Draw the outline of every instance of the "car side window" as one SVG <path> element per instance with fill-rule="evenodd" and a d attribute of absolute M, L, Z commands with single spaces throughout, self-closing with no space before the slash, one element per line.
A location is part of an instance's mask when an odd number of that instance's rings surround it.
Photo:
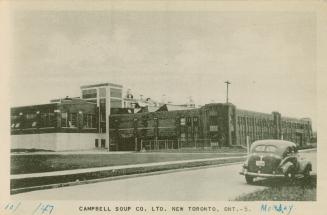
<path fill-rule="evenodd" d="M 254 151 L 257 152 L 264 152 L 265 150 L 265 146 L 263 145 L 257 145 L 259 146 L 255 147 Z"/>
<path fill-rule="evenodd" d="M 266 146 L 266 147 L 265 151 L 268 152 L 274 152 L 278 149 L 274 146 Z"/>

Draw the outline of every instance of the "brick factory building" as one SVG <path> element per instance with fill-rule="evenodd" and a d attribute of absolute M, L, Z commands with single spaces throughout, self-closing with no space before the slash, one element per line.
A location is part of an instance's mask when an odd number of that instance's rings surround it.
<path fill-rule="evenodd" d="M 232 104 L 213 103 L 205 105 L 199 108 L 184 110 L 161 111 L 144 113 L 128 114 L 116 114 L 110 115 L 110 139 L 113 150 L 140 150 L 141 148 L 150 149 L 192 147 L 199 147 L 242 146 L 246 146 L 248 140 L 250 143 L 256 140 L 265 139 L 282 139 L 292 141 L 302 146 L 308 143 L 312 135 L 311 123 L 310 119 L 299 119 L 284 117 L 278 112 L 273 112 L 269 114 L 238 109 Z"/>
<path fill-rule="evenodd" d="M 129 94 L 123 99 L 122 92 L 123 86 L 109 83 L 81 86 L 81 98 L 67 98 L 53 100 L 47 104 L 11 108 L 11 149 L 41 149 L 57 151 L 70 150 L 81 150 L 101 148 L 105 148 L 111 151 L 119 151 L 167 149 L 193 147 L 202 147 L 211 148 L 215 147 L 244 146 L 249 142 L 261 139 L 279 139 L 290 140 L 302 146 L 308 144 L 312 135 L 311 121 L 307 118 L 299 119 L 284 117 L 278 112 L 264 113 L 242 110 L 230 103 L 218 103 L 208 104 L 197 108 L 193 105 L 177 105 L 157 103 L 149 99 L 139 101 Z"/>

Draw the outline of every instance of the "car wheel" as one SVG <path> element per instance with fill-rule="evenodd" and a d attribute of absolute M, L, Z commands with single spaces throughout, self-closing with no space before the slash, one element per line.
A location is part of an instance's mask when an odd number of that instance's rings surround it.
<path fill-rule="evenodd" d="M 304 178 L 305 179 L 309 179 L 310 177 L 310 168 L 306 168 L 303 174 Z"/>
<path fill-rule="evenodd" d="M 287 180 L 291 182 L 294 182 L 295 178 L 295 173 L 292 171 L 291 171 L 287 173 L 286 176 Z"/>
<path fill-rule="evenodd" d="M 254 180 L 254 177 L 246 175 L 245 177 L 247 184 L 252 184 Z"/>

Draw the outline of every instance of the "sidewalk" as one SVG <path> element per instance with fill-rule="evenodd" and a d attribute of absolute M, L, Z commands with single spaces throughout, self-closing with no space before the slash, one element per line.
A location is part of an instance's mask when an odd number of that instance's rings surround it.
<path fill-rule="evenodd" d="M 11 155 L 19 156 L 20 155 L 57 155 L 61 155 L 78 154 L 124 154 L 137 153 L 134 151 L 112 151 L 114 152 L 103 150 L 84 150 L 80 151 L 70 151 L 52 152 L 12 152 Z"/>
<path fill-rule="evenodd" d="M 159 162 L 151 163 L 135 164 L 127 165 L 115 166 L 105 167 L 89 168 L 70 170 L 59 171 L 47 172 L 38 173 L 24 174 L 20 174 L 12 175 L 11 174 L 10 179 L 18 179 L 37 178 L 41 177 L 58 176 L 71 175 L 75 174 L 88 173 L 104 171 L 114 171 L 118 170 L 134 168 L 147 167 L 161 166 L 166 165 L 179 164 L 195 162 L 213 161 L 220 160 L 224 160 L 242 158 L 246 158 L 246 156 L 234 156 L 236 157 L 232 157 L 210 158 L 203 159 L 185 160 L 177 161 Z"/>

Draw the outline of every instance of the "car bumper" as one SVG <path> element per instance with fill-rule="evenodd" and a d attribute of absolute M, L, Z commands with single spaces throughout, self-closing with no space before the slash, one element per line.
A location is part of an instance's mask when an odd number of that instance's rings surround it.
<path fill-rule="evenodd" d="M 270 178 L 283 178 L 286 176 L 282 174 L 269 174 L 259 173 L 253 172 L 249 172 L 245 169 L 244 168 L 242 172 L 240 172 L 241 175 L 245 175 L 246 177 L 246 175 L 255 177 Z"/>

